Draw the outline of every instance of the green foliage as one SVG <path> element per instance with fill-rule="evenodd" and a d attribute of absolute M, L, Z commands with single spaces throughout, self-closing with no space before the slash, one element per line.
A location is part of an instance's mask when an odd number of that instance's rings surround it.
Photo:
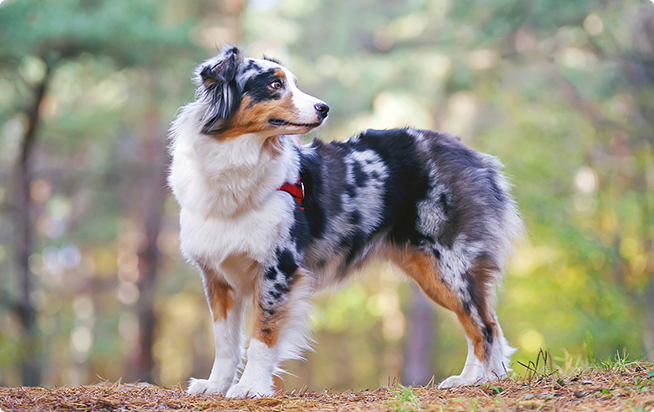
<path fill-rule="evenodd" d="M 605 360 L 599 360 L 593 361 L 590 365 L 601 370 L 628 372 L 630 368 L 633 368 L 645 362 L 645 356 L 638 356 L 632 357 L 624 350 L 621 355 L 618 350 L 614 356 Z"/>
<path fill-rule="evenodd" d="M 587 331 L 587 338 L 585 344 L 584 342 L 584 346 L 586 350 L 587 362 L 590 364 L 594 364 L 596 360 L 595 359 L 595 352 L 593 346 L 593 338 L 589 331 L 588 333 Z"/>
<path fill-rule="evenodd" d="M 0 47 L 0 54 L 18 59 L 26 55 L 36 55 L 49 62 L 80 55 L 85 52 L 110 56 L 122 65 L 129 66 L 146 62 L 153 64 L 167 62 L 169 53 L 178 53 L 189 47 L 188 36 L 190 21 L 183 22 L 167 19 L 166 11 L 172 4 L 150 0 L 134 2 L 125 0 L 105 1 L 72 0 L 46 1 L 14 0 L 2 5 L 0 9 L 0 38 L 5 39 Z"/>
<path fill-rule="evenodd" d="M 541 380 L 557 372 L 553 366 L 552 357 L 548 351 L 544 351 L 541 349 L 539 351 L 535 362 L 530 360 L 527 364 L 525 364 L 519 361 L 517 363 L 526 369 L 526 378 L 528 381 L 532 381 L 532 379 Z"/>
<path fill-rule="evenodd" d="M 394 395 L 394 397 L 388 400 L 386 403 L 393 410 L 399 412 L 410 412 L 417 411 L 427 408 L 420 401 L 414 392 L 413 387 L 409 386 L 398 385 L 398 389 L 390 388 Z"/>

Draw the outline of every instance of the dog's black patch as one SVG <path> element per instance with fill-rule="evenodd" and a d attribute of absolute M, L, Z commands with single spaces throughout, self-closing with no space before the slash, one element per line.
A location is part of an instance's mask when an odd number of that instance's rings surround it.
<path fill-rule="evenodd" d="M 234 82 L 240 61 L 239 56 L 239 50 L 236 46 L 224 51 L 221 59 L 212 64 L 208 64 L 202 67 L 200 71 L 200 77 L 205 88 L 208 89 L 220 84 Z"/>
<path fill-rule="evenodd" d="M 266 307 L 260 302 L 258 306 L 263 312 L 271 316 L 275 314 L 276 313 L 275 310 L 271 309 Z M 274 305 L 274 302 L 270 301 L 265 302 L 270 306 Z"/>
<path fill-rule="evenodd" d="M 353 262 L 359 254 L 365 245 L 367 240 L 366 234 L 362 231 L 357 229 L 341 238 L 338 243 L 340 250 L 346 251 L 344 265 L 345 268 L 349 268 L 349 267 Z"/>
<path fill-rule="evenodd" d="M 365 186 L 365 185 L 369 178 L 368 174 L 364 172 L 362 168 L 360 163 L 356 161 L 354 161 L 352 167 L 352 169 L 355 181 L 356 186 L 361 187 Z M 350 196 L 353 197 L 355 196 Z"/>
<path fill-rule="evenodd" d="M 470 315 L 471 311 L 470 301 L 464 300 L 463 303 L 463 308 L 466 314 L 469 315 Z"/>
<path fill-rule="evenodd" d="M 360 223 L 361 219 L 361 214 L 357 209 L 349 214 L 348 221 L 351 225 L 357 225 Z"/>
<path fill-rule="evenodd" d="M 343 157 L 332 144 L 324 144 L 316 147 L 317 152 L 324 160 L 321 172 L 325 176 L 327 181 L 323 186 L 323 200 L 327 215 L 334 216 L 343 212 L 343 200 L 341 195 L 344 189 L 347 172 L 347 168 Z"/>
<path fill-rule="evenodd" d="M 310 236 L 319 239 L 323 239 L 329 219 L 342 212 L 343 208 L 341 195 L 344 191 L 346 170 L 342 154 L 331 144 L 326 144 L 316 138 L 311 145 L 312 155 L 301 155 L 301 177 L 305 185 L 305 197 L 304 201 L 306 217 L 308 221 Z"/>
<path fill-rule="evenodd" d="M 372 150 L 378 154 L 389 169 L 388 176 L 384 183 L 385 189 L 383 200 L 383 214 L 380 229 L 390 229 L 389 238 L 394 244 L 403 245 L 409 243 L 417 245 L 424 236 L 416 230 L 417 214 L 417 204 L 425 198 L 430 187 L 428 170 L 423 166 L 425 162 L 420 160 L 422 156 L 417 149 L 414 138 L 403 129 L 395 130 L 368 130 L 360 135 L 355 146 L 358 150 Z"/>
<path fill-rule="evenodd" d="M 208 135 L 219 133 L 226 125 L 228 120 L 236 111 L 240 105 L 242 96 L 236 77 L 242 60 L 242 52 L 236 47 L 230 47 L 223 50 L 219 59 L 206 64 L 199 69 L 199 75 L 202 85 L 202 98 L 209 103 L 205 112 L 202 117 L 202 123 L 201 132 Z"/>
<path fill-rule="evenodd" d="M 326 226 L 326 215 L 324 210 L 319 201 L 323 196 L 323 182 L 321 170 L 322 160 L 320 156 L 301 156 L 301 171 L 300 176 L 305 188 L 305 196 L 303 203 L 308 224 L 310 237 L 321 239 L 323 238 Z"/>
<path fill-rule="evenodd" d="M 294 217 L 294 221 L 293 225 L 290 230 L 290 235 L 292 240 L 295 244 L 296 250 L 300 252 L 304 251 L 308 244 L 310 240 L 311 233 L 310 232 L 310 227 L 307 222 L 307 218 L 302 210 L 302 206 L 295 202 Z"/>
<path fill-rule="evenodd" d="M 271 267 L 266 270 L 264 275 L 266 279 L 271 280 L 275 280 L 277 276 L 277 271 L 275 267 Z"/>
<path fill-rule="evenodd" d="M 270 291 L 269 293 L 275 300 L 279 300 L 281 298 L 282 294 L 282 293 L 277 292 L 273 291 Z"/>
<path fill-rule="evenodd" d="M 287 249 L 285 249 L 277 252 L 277 258 L 278 261 L 277 266 L 279 270 L 285 277 L 288 281 L 292 280 L 298 268 L 298 265 L 295 260 L 291 251 Z"/>
<path fill-rule="evenodd" d="M 485 340 L 489 346 L 491 346 L 493 342 L 493 330 L 492 326 L 488 325 L 487 325 L 482 329 L 484 336 Z"/>
<path fill-rule="evenodd" d="M 243 87 L 243 94 L 247 95 L 251 98 L 250 105 L 264 101 L 281 99 L 282 95 L 281 90 L 284 90 L 282 85 L 282 89 L 276 90 L 268 87 L 272 82 L 277 81 L 284 83 L 279 77 L 275 75 L 276 69 L 269 69 L 269 70 L 259 73 L 249 78 L 245 83 Z"/>
<path fill-rule="evenodd" d="M 426 244 L 433 245 L 435 241 L 434 237 L 428 234 L 425 234 L 423 240 L 424 244 Z"/>
<path fill-rule="evenodd" d="M 261 72 L 262 70 L 261 66 L 258 65 L 255 60 L 249 59 L 247 62 L 243 71 L 246 72 L 252 70 L 256 71 L 257 72 Z"/>

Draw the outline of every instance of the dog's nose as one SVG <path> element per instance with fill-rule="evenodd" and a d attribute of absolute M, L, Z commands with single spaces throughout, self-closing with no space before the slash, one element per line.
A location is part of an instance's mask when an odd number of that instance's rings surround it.
<path fill-rule="evenodd" d="M 327 104 L 320 102 L 322 103 L 318 103 L 314 106 L 319 116 L 323 119 L 327 117 L 329 111 L 329 107 Z"/>

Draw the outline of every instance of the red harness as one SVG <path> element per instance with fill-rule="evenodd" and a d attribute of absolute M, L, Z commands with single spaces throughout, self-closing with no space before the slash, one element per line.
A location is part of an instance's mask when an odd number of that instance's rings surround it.
<path fill-rule="evenodd" d="M 284 191 L 292 195 L 297 202 L 301 206 L 301 210 L 304 211 L 303 203 L 304 195 L 304 186 L 299 175 L 296 183 L 285 182 L 278 190 Z"/>
<path fill-rule="evenodd" d="M 302 203 L 305 195 L 304 186 L 299 175 L 296 183 L 285 182 L 278 190 L 284 191 L 292 195 L 297 202 L 301 206 L 301 210 L 304 211 L 303 203 Z M 298 136 L 296 135 L 298 146 L 301 146 L 301 142 Z"/>

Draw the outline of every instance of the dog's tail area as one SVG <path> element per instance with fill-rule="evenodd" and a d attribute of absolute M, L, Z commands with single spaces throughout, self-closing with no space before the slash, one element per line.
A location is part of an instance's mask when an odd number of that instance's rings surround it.
<path fill-rule="evenodd" d="M 495 255 L 498 259 L 499 267 L 505 272 L 509 261 L 515 254 L 515 248 L 516 244 L 526 240 L 526 235 L 527 231 L 517 204 L 511 194 L 512 185 L 507 177 L 502 171 L 504 167 L 500 160 L 493 156 L 486 154 L 482 154 L 485 164 L 495 172 L 495 182 L 504 195 L 503 209 L 498 217 L 499 221 L 499 232 L 496 237 L 497 245 L 496 244 L 497 252 Z"/>

